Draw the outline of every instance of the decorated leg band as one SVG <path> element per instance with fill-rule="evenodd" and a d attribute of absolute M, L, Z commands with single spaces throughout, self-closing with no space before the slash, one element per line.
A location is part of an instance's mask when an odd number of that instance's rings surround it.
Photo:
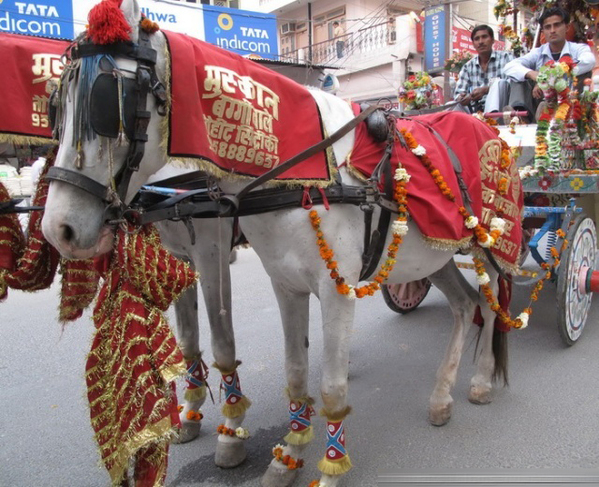
<path fill-rule="evenodd" d="M 290 418 L 290 432 L 283 438 L 288 444 L 297 446 L 309 443 L 314 438 L 313 428 L 311 424 L 311 418 L 315 413 L 312 406 L 313 400 L 310 398 L 295 400 L 290 400 L 289 410 Z"/>
<path fill-rule="evenodd" d="M 228 373 L 222 372 L 222 378 L 220 388 L 225 394 L 225 403 L 222 408 L 222 413 L 226 418 L 233 419 L 242 415 L 250 407 L 251 403 L 247 397 L 241 392 L 239 377 L 236 370 Z M 236 364 L 239 365 L 240 361 Z"/>
<path fill-rule="evenodd" d="M 187 386 L 184 397 L 187 402 L 195 402 L 205 400 L 207 393 L 207 389 L 206 385 L 209 371 L 208 368 L 199 355 L 198 357 L 191 359 L 186 359 L 187 371 L 187 376 L 186 378 Z"/>
<path fill-rule="evenodd" d="M 284 455 L 284 445 L 277 444 L 273 449 L 273 455 L 276 460 L 280 462 L 286 466 L 288 470 L 293 470 L 298 469 L 303 467 L 304 463 L 303 459 L 295 459 L 289 455 Z"/>
<path fill-rule="evenodd" d="M 345 446 L 345 436 L 343 420 L 349 411 L 348 407 L 343 413 L 333 414 L 329 414 L 325 411 L 324 413 L 327 417 L 327 443 L 325 457 L 317 464 L 320 471 L 327 475 L 340 475 L 345 473 L 353 467 Z"/>

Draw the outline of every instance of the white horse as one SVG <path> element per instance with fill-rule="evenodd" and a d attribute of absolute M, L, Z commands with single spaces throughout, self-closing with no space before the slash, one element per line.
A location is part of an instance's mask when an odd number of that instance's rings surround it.
<path fill-rule="evenodd" d="M 319 467 L 322 472 L 319 486 L 335 486 L 351 465 L 346 452 L 343 420 L 349 412 L 348 395 L 348 370 L 351 328 L 353 323 L 355 302 L 338 293 L 315 243 L 315 235 L 306 211 L 300 207 L 240 218 L 242 230 L 257 253 L 271 279 L 280 310 L 285 339 L 287 388 L 290 400 L 291 425 L 303 424 L 302 434 L 288 435 L 284 446 L 272 461 L 261 482 L 268 487 L 291 485 L 298 471 L 289 466 L 290 459 L 298 460 L 311 438 L 308 367 L 309 295 L 315 294 L 321 302 L 324 348 L 320 390 L 324 414 L 327 418 L 328 449 Z M 404 283 L 428 277 L 448 298 L 454 317 L 454 326 L 450 342 L 438 371 L 429 406 L 429 420 L 437 426 L 446 423 L 451 416 L 453 400 L 450 393 L 455 381 L 467 330 L 477 305 L 481 306 L 484 322 L 477 372 L 471 381 L 469 400 L 481 404 L 489 402 L 493 377 L 499 366 L 492 351 L 494 314 L 489 308 L 484 297 L 471 287 L 453 263 L 454 250 L 435 250 L 426 246 L 416 225 L 409 221 L 409 230 L 398 253 L 396 266 L 388 279 L 388 283 Z M 194 222 L 199 242 L 192 248 L 186 228 L 180 223 L 163 223 L 162 228 L 167 244 L 175 244 L 175 254 L 190 256 L 201 273 L 203 289 L 210 320 L 215 361 L 220 371 L 235 371 L 236 363 L 230 307 L 228 251 L 219 250 L 231 240 L 230 223 L 216 219 Z M 106 202 L 76 186 L 55 179 L 50 185 L 43 222 L 44 235 L 64 256 L 86 258 L 101 254 L 111 249 L 114 227 L 107 223 Z M 79 149 L 72 144 L 75 101 L 82 84 L 77 74 L 70 81 L 67 75 L 63 80 L 68 95 L 62 98 L 61 143 L 55 166 L 88 177 L 108 187 L 124 164 L 131 143 L 100 136 L 83 141 Z M 357 205 L 338 204 L 320 212 L 322 228 L 335 252 L 335 258 L 348 284 L 357 285 L 362 263 L 364 224 L 363 212 Z M 124 201 L 129 202 L 147 181 L 161 179 L 166 171 L 173 172 L 161 143 L 163 127 L 156 98 L 150 94 L 147 98 L 147 108 L 152 114 L 147 130 L 149 139 L 138 171 L 132 173 Z M 326 132 L 332 134 L 354 116 L 349 106 L 340 99 L 315 90 L 311 93 L 318 105 Z M 217 463 L 226 466 L 238 464 L 246 457 L 239 438 L 220 434 Z M 186 356 L 198 354 L 197 317 L 179 321 L 179 340 Z M 140 9 L 136 0 L 123 0 L 120 7 L 132 29 L 132 40 L 137 43 Z M 149 40 L 158 54 L 156 72 L 160 80 L 166 79 L 165 36 L 157 31 Z M 350 132 L 333 146 L 336 161 L 345 161 L 354 144 L 354 133 Z M 196 297 L 192 289 L 178 304 L 178 317 L 191 312 Z M 244 186 L 238 181 L 223 179 L 219 183 L 225 193 L 234 194 Z M 116 56 L 119 72 L 135 71 L 137 62 Z M 340 175 L 343 182 L 355 185 L 363 184 L 341 167 Z M 236 428 L 244 418 L 227 418 L 227 427 Z M 497 273 L 490 267 L 488 271 L 492 283 L 496 282 Z M 386 245 L 393 236 L 386 235 Z"/>

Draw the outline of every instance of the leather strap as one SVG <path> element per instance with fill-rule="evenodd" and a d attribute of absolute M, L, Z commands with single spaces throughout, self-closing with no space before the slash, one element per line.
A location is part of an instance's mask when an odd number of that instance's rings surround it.
<path fill-rule="evenodd" d="M 105 203 L 112 203 L 111 192 L 109 188 L 86 176 L 81 173 L 59 167 L 51 166 L 44 178 L 51 180 L 64 182 L 77 187 L 98 198 Z"/>
<path fill-rule="evenodd" d="M 221 216 L 227 205 L 226 201 L 211 199 L 209 192 L 206 187 L 174 196 L 138 212 L 134 211 L 129 213 L 128 217 L 135 223 L 142 224 L 168 219 L 192 217 L 197 218 L 208 218 Z M 269 188 L 251 192 L 240 203 L 236 216 L 245 216 L 259 214 L 287 208 L 299 208 L 304 194 L 304 189 Z M 314 204 L 321 204 L 325 198 L 331 203 L 339 203 L 359 205 L 366 201 L 366 188 L 362 186 L 334 185 L 324 189 L 324 197 L 317 188 L 310 188 L 310 196 Z"/>
<path fill-rule="evenodd" d="M 332 145 L 352 130 L 372 113 L 380 107 L 373 105 L 348 122 L 330 136 L 300 153 L 294 156 L 280 165 L 257 178 L 248 184 L 234 196 L 225 196 L 231 203 L 232 215 L 235 211 L 235 208 L 238 208 L 242 199 L 252 190 L 271 180 L 299 163 L 320 152 Z M 232 216 L 228 214 L 221 216 Z"/>

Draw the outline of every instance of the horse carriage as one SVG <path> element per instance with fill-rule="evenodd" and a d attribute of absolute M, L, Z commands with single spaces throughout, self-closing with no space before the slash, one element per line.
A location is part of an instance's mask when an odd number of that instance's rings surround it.
<path fill-rule="evenodd" d="M 599 86 L 593 84 L 590 73 L 582 80 L 574 80 L 572 74 L 558 67 L 544 67 L 544 89 L 549 106 L 539 123 L 522 123 L 520 118 L 528 116 L 526 112 L 491 113 L 483 115 L 497 120 L 501 136 L 510 146 L 518 160 L 526 204 L 523 215 L 523 227 L 526 240 L 523 244 L 524 257 L 530 254 L 537 265 L 537 271 L 523 270 L 520 283 L 531 286 L 543 265 L 552 260 L 551 249 L 557 242 L 556 230 L 563 229 L 568 244 L 560 258 L 561 263 L 552 274 L 551 280 L 557 288 L 557 328 L 565 344 L 571 346 L 581 337 L 593 294 L 597 289 L 597 275 L 593 273 L 596 257 L 596 196 L 599 191 L 597 182 L 598 154 L 596 141 L 599 131 L 596 109 Z M 528 48 L 537 44 L 540 29 L 533 29 L 538 18 L 548 2 L 516 2 L 498 2 L 495 15 L 503 17 L 502 31 L 518 55 L 526 43 Z M 410 283 L 384 286 L 382 292 L 388 307 L 399 313 L 407 313 L 416 309 L 426 296 L 431 286 L 427 278 Z M 575 1 L 559 2 L 570 11 L 578 11 L 572 29 L 582 39 L 592 36 L 589 21 L 596 18 L 595 2 Z M 518 14 L 518 10 L 532 10 L 530 24 L 519 37 L 507 17 Z M 561 106 L 564 115 L 556 120 L 556 109 Z M 458 264 L 465 269 L 473 267 L 467 264 Z M 556 89 L 556 84 L 560 79 L 563 85 Z"/>
<path fill-rule="evenodd" d="M 228 260 L 236 218 L 270 276 L 281 313 L 285 340 L 290 429 L 283 445 L 276 445 L 262 484 L 267 487 L 290 486 L 303 462 L 300 456 L 314 436 L 311 420 L 314 410 L 307 383 L 308 309 L 310 293 L 321 301 L 324 347 L 320 390 L 328 445 L 318 466 L 322 477 L 311 486 L 334 487 L 351 467 L 343 422 L 349 413 L 348 390 L 349 339 L 356 299 L 374 294 L 385 283 L 403 284 L 428 279 L 446 294 L 454 315 L 454 329 L 429 402 L 429 421 L 439 426 L 451 419 L 452 395 L 466 332 L 478 305 L 482 320 L 478 368 L 470 384 L 469 401 L 480 404 L 489 403 L 493 379 L 505 377 L 506 327 L 525 328 L 530 309 L 513 318 L 505 311 L 500 274 L 517 272 L 522 238 L 520 215 L 523 193 L 511 152 L 488 124 L 464 114 L 446 113 L 396 119 L 375 107 L 361 110 L 321 91 L 308 91 L 245 59 L 181 35 L 161 32 L 156 24 L 142 17 L 136 0 L 106 1 L 91 11 L 88 32 L 67 48 L 59 86 L 47 101 L 58 150 L 46 168 L 37 204 L 44 202 L 43 220 L 37 217 L 29 239 L 35 251 L 48 250 L 47 265 L 43 258 L 34 261 L 55 270 L 60 251 L 67 304 L 63 319 L 77 317 L 99 291 L 94 314 L 96 329 L 86 371 L 91 417 L 103 461 L 115 485 L 126 485 L 130 458 L 134 460 L 135 479 L 148 485 L 162 485 L 173 427 L 180 425 L 180 442 L 199 436 L 208 373 L 199 348 L 194 268 L 199 271 L 212 334 L 213 352 L 225 397 L 215 459 L 220 467 L 237 467 L 245 458 L 243 419 L 250 402 L 241 390 L 232 323 Z M 473 252 L 480 292 L 472 288 L 453 262 L 458 249 Z M 188 379 L 184 405 L 178 411 L 171 385 L 178 375 Z M 178 346 L 161 313 L 176 300 Z M 541 284 L 557 269 L 558 256 L 551 254 Z M 13 269 L 4 264 L 3 277 L 14 284 Z M 11 263 L 33 265 L 19 254 Z M 568 259 L 579 264 L 578 246 Z M 2 201 L 4 214 L 13 202 Z M 498 315 L 504 329 L 495 328 Z"/>

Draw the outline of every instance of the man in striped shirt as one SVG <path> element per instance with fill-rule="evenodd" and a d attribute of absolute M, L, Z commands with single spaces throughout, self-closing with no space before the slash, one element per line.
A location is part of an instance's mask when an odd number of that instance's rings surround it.
<path fill-rule="evenodd" d="M 477 25 L 471 33 L 471 39 L 478 54 L 464 65 L 460 71 L 455 93 L 455 100 L 468 111 L 473 110 L 495 111 L 503 107 L 487 106 L 487 96 L 491 85 L 499 79 L 506 79 L 503 69 L 507 63 L 513 59 L 512 53 L 493 50 L 494 36 L 493 30 L 487 25 Z M 501 101 L 493 99 L 493 105 L 499 105 Z"/>

